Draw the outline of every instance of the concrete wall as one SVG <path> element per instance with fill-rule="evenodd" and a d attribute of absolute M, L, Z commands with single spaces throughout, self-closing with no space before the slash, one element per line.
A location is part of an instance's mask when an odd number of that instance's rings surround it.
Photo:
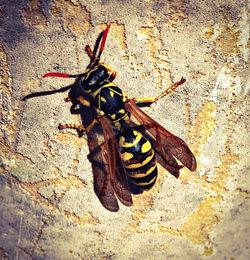
<path fill-rule="evenodd" d="M 0 2 L 0 103 L 1 141 L 0 190 L 0 259 L 249 259 L 250 230 L 249 211 L 249 120 L 249 22 L 247 1 L 241 0 L 196 1 L 192 0 L 162 1 L 138 1 L 100 0 L 94 1 L 72 0 L 12 0 Z M 156 96 L 173 82 L 185 77 L 187 81 L 172 94 L 159 101 L 146 110 L 152 117 L 173 133 L 186 141 L 196 156 L 198 164 L 196 172 L 192 173 L 186 169 L 181 170 L 180 178 L 174 177 L 161 167 L 156 185 L 150 191 L 133 196 L 134 204 L 131 208 L 120 205 L 120 210 L 116 213 L 109 212 L 101 205 L 93 189 L 93 176 L 90 163 L 87 158 L 88 148 L 86 140 L 79 137 L 74 130 L 58 131 L 58 123 L 80 123 L 80 116 L 70 114 L 70 104 L 63 101 L 67 94 L 61 93 L 33 98 L 22 102 L 22 97 L 31 93 L 58 89 L 73 83 L 73 79 L 40 78 L 47 71 L 81 73 L 90 61 L 84 50 L 86 44 L 94 45 L 98 35 L 108 24 L 112 24 L 102 59 L 117 71 L 116 83 L 131 97 Z"/>

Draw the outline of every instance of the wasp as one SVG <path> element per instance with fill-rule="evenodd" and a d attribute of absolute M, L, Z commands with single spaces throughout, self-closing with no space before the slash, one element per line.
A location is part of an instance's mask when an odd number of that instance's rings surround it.
<path fill-rule="evenodd" d="M 86 47 L 86 51 L 91 61 L 83 73 L 77 75 L 73 75 L 65 73 L 53 72 L 46 73 L 43 77 L 54 77 L 75 78 L 75 85 L 79 94 L 77 98 L 78 102 L 82 105 L 83 109 L 94 108 L 96 114 L 93 119 L 87 126 L 68 124 L 60 124 L 59 129 L 73 128 L 86 133 L 91 139 L 93 130 L 98 124 L 105 141 L 97 145 L 90 141 L 89 142 L 90 151 L 89 158 L 93 165 L 93 172 L 97 179 L 95 186 L 95 190 L 102 204 L 111 211 L 117 211 L 119 208 L 117 197 L 125 206 L 131 206 L 133 203 L 131 194 L 140 193 L 151 188 L 155 184 L 157 177 L 157 162 L 162 163 L 167 170 L 175 176 L 179 176 L 179 170 L 184 166 L 192 171 L 196 171 L 196 160 L 192 152 L 184 141 L 167 130 L 145 113 L 140 107 L 149 106 L 173 91 L 185 82 L 184 78 L 172 85 L 159 95 L 155 97 L 139 98 L 128 98 L 121 89 L 115 83 L 116 72 L 101 60 L 101 55 L 104 49 L 105 44 L 110 27 L 110 25 L 101 33 L 93 51 L 88 44 Z M 104 163 L 100 164 L 96 159 L 102 157 Z M 72 101 L 70 95 L 65 101 Z M 179 166 L 178 159 L 182 164 Z M 99 153 L 99 157 L 95 155 Z"/>

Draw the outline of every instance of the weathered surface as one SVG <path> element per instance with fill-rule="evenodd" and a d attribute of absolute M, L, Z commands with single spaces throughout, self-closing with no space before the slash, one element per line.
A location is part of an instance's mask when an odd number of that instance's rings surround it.
<path fill-rule="evenodd" d="M 0 2 L 1 41 L 0 46 L 0 120 L 1 124 L 0 139 L 1 144 L 0 187 L 0 259 L 7 259 L 172 259 L 249 259 L 250 229 L 249 206 L 249 94 L 249 11 L 246 0 L 188 1 L 120 1 L 98 1 L 64 0 L 56 1 L 44 0 L 16 1 L 12 0 Z M 41 75 L 49 71 L 81 72 L 88 63 L 88 58 L 84 50 L 86 44 L 93 45 L 99 32 L 108 24 L 112 24 L 103 56 L 106 62 L 118 72 L 116 83 L 131 97 L 155 95 L 164 90 L 168 85 L 184 76 L 188 81 L 173 94 L 157 102 L 147 112 L 165 127 L 186 141 L 196 156 L 198 163 L 197 171 L 193 173 L 183 169 L 179 178 L 175 178 L 160 167 L 157 183 L 153 189 L 141 195 L 133 196 L 134 206 L 130 208 L 120 205 L 120 212 L 112 213 L 103 208 L 93 190 L 93 177 L 90 164 L 87 159 L 88 149 L 86 141 L 71 129 L 60 133 L 56 126 L 61 122 L 80 123 L 80 117 L 70 114 L 70 104 L 64 102 L 65 93 L 39 97 L 23 102 L 22 97 L 33 92 L 51 90 L 72 84 L 72 79 L 41 79 Z"/>

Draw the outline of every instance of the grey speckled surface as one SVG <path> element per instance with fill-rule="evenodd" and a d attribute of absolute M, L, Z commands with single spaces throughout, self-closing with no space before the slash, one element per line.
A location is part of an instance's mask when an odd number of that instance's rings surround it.
<path fill-rule="evenodd" d="M 0 189 L 0 259 L 212 259 L 249 259 L 250 230 L 249 207 L 249 72 L 249 7 L 247 1 L 194 1 L 190 0 L 166 1 L 91 1 L 65 0 L 51 1 L 47 0 L 17 1 L 0 1 L 0 105 L 1 141 Z M 107 24 L 112 24 L 103 56 L 106 63 L 117 71 L 116 83 L 131 97 L 140 97 L 156 95 L 183 76 L 188 81 L 171 95 L 159 101 L 146 110 L 151 116 L 172 132 L 186 141 L 196 156 L 198 164 L 197 171 L 193 173 L 183 169 L 178 180 L 159 166 L 159 176 L 155 187 L 141 195 L 133 196 L 134 204 L 131 208 L 121 205 L 118 213 L 112 213 L 103 208 L 93 190 L 93 177 L 90 164 L 87 159 L 88 151 L 86 140 L 72 130 L 61 132 L 56 128 L 60 122 L 80 123 L 79 115 L 70 115 L 70 104 L 63 101 L 67 94 L 63 93 L 33 98 L 22 103 L 21 98 L 30 93 L 58 89 L 73 83 L 71 79 L 40 79 L 45 72 L 57 70 L 74 74 L 83 71 L 89 60 L 84 50 L 86 44 L 94 44 L 97 36 Z"/>

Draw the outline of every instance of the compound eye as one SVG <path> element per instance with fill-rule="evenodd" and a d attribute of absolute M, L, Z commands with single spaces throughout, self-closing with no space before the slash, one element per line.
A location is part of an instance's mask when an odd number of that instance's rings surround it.
<path fill-rule="evenodd" d="M 104 80 L 105 78 L 106 73 L 107 75 L 107 70 L 104 66 L 100 66 L 97 71 L 98 71 L 98 76 L 100 80 Z"/>

